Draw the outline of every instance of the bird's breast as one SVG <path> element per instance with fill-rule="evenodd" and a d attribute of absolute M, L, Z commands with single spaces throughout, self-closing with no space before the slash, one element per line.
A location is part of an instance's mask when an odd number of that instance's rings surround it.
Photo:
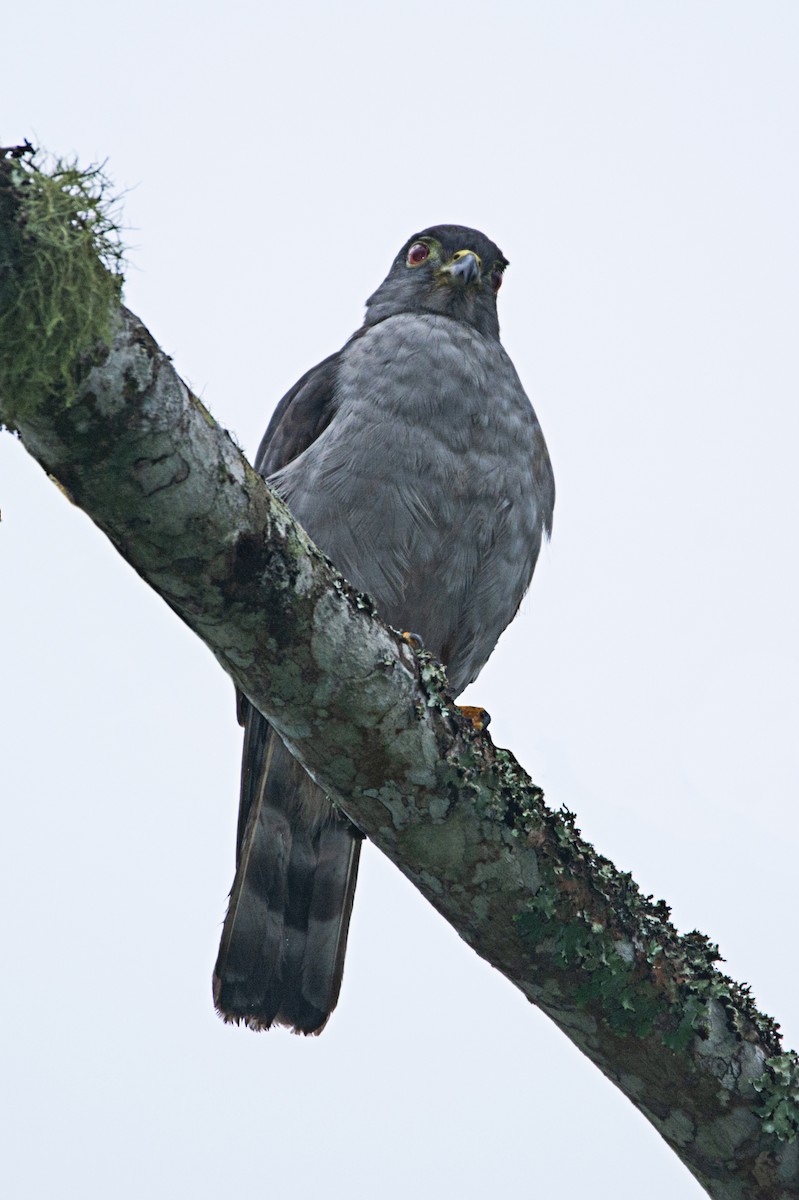
<path fill-rule="evenodd" d="M 343 352 L 336 384 L 337 414 L 318 440 L 272 479 L 310 535 L 354 585 L 371 593 L 386 620 L 419 633 L 433 653 L 450 660 L 450 674 L 476 674 L 505 625 L 512 617 L 530 580 L 541 537 L 542 514 L 533 467 L 540 430 L 516 372 L 500 344 L 455 321 L 431 315 L 402 315 L 385 320 L 354 339 Z"/>

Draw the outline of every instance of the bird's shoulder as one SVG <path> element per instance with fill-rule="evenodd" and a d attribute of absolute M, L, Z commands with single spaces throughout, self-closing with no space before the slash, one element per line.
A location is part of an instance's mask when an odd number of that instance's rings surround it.
<path fill-rule="evenodd" d="M 342 351 L 329 356 L 305 373 L 285 394 L 275 409 L 258 449 L 255 461 L 255 468 L 266 477 L 283 468 L 304 452 L 321 434 L 333 419 L 337 408 L 336 381 Z"/>
<path fill-rule="evenodd" d="M 358 361 L 361 351 L 374 358 L 374 367 L 383 372 L 388 364 L 380 359 L 379 352 L 385 342 L 389 343 L 390 352 L 395 352 L 401 343 L 417 342 L 422 334 L 429 334 L 431 325 L 442 324 L 446 328 L 457 323 L 448 320 L 403 313 L 374 322 L 364 323 L 348 340 L 340 350 L 332 354 L 306 372 L 285 394 L 276 407 L 259 446 L 254 464 L 259 473 L 268 477 L 283 469 L 301 455 L 319 438 L 334 418 L 340 406 L 338 386 L 342 364 Z"/>

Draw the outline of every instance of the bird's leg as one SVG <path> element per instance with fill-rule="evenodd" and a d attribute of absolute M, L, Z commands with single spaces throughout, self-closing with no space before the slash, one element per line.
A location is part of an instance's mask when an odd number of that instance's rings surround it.
<path fill-rule="evenodd" d="M 478 733 L 487 730 L 491 720 L 490 714 L 480 706 L 456 706 L 460 712 L 472 725 Z M 416 651 L 424 650 L 424 642 L 420 635 L 409 631 L 402 631 L 401 637 Z"/>
<path fill-rule="evenodd" d="M 482 732 L 486 730 L 491 720 L 490 714 L 484 709 L 478 706 L 461 706 L 456 706 L 464 717 L 469 721 L 477 732 Z"/>

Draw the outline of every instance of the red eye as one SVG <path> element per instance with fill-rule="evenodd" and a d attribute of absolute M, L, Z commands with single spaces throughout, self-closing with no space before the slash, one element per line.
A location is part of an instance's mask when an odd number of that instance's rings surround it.
<path fill-rule="evenodd" d="M 409 250 L 407 256 L 407 264 L 410 266 L 415 266 L 420 264 L 426 260 L 429 256 L 430 251 L 428 246 L 422 242 L 417 242 L 412 245 Z"/>
<path fill-rule="evenodd" d="M 494 293 L 498 292 L 502 283 L 503 274 L 501 270 L 496 269 L 491 272 L 491 283 Z"/>

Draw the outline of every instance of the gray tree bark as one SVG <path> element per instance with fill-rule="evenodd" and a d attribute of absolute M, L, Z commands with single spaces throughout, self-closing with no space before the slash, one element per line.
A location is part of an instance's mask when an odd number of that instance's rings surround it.
<path fill-rule="evenodd" d="M 19 301 L 18 276 L 27 269 L 15 250 L 16 205 L 0 202 L 0 419 L 18 433 L 27 449 L 98 525 L 136 571 L 202 639 L 238 687 L 267 716 L 320 784 L 475 950 L 541 1008 L 649 1119 L 711 1196 L 724 1200 L 799 1197 L 799 1074 L 794 1053 L 783 1052 L 776 1025 L 757 1010 L 747 991 L 715 970 L 716 950 L 700 933 L 679 936 L 663 903 L 655 904 L 581 838 L 571 813 L 551 811 L 512 756 L 472 729 L 450 702 L 442 669 L 380 621 L 368 597 L 357 594 L 323 556 L 180 378 L 137 317 L 114 303 L 108 344 L 93 345 L 69 367 L 75 387 L 64 387 L 63 376 L 19 402 L 3 388 L 3 363 L 23 351 L 3 338 L 2 313 Z"/>

